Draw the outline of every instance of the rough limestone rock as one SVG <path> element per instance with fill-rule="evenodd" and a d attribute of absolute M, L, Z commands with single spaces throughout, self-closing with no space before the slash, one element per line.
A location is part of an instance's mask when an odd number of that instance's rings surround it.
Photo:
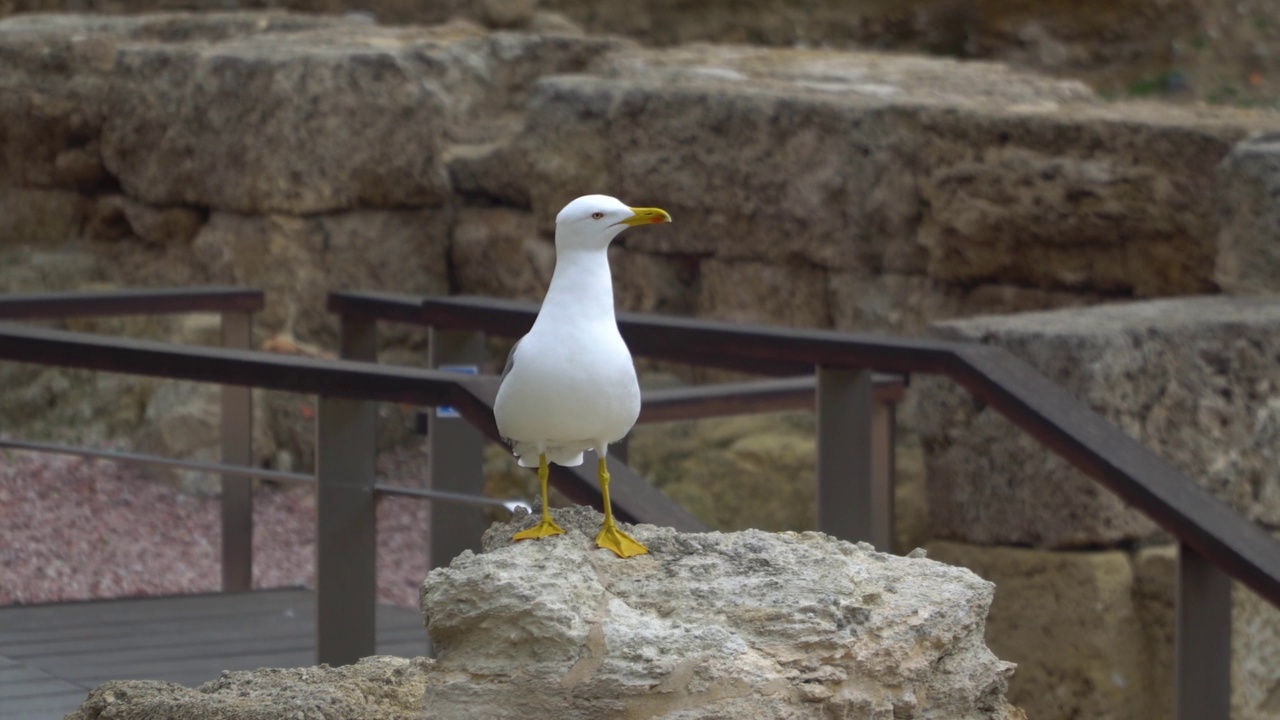
<path fill-rule="evenodd" d="M 911 160 L 918 142 L 912 108 L 968 107 L 978 103 L 1038 103 L 1047 107 L 1093 99 L 1085 86 L 1013 73 L 1002 66 L 833 52 L 699 46 L 660 51 L 619 51 L 599 60 L 596 75 L 544 79 L 531 100 L 525 134 L 535 176 L 533 204 L 547 226 L 573 187 L 615 187 L 620 195 L 661 200 L 678 221 L 661 237 L 632 242 L 637 249 L 717 253 L 721 259 L 781 260 L 792 257 L 837 270 L 876 266 L 888 247 L 912 230 L 921 210 Z"/>
<path fill-rule="evenodd" d="M 1008 699 L 1025 710 L 1030 718 L 1089 718 L 1097 720 L 1172 717 L 1153 710 L 1161 693 L 1171 696 L 1172 686 L 1153 669 L 1134 591 L 1134 572 L 1128 554 L 1122 551 L 1084 552 L 1047 551 L 1023 548 L 993 548 L 946 542 L 931 542 L 927 547 L 930 558 L 969 569 L 999 587 L 987 621 L 986 640 L 995 653 L 1017 663 L 1018 669 L 1010 683 Z"/>
<path fill-rule="evenodd" d="M 15 188 L 0 186 L 0 247 L 6 248 L 27 246 L 56 247 L 77 239 L 86 214 L 86 200 L 77 193 L 65 190 Z"/>
<path fill-rule="evenodd" d="M 918 329 L 927 320 L 971 313 L 1058 307 L 1108 297 L 1183 295 L 1213 291 L 1216 250 L 1215 177 L 1203 171 L 1225 157 L 1237 141 L 1267 126 L 1264 116 L 1236 111 L 1100 103 L 1084 85 L 1015 72 L 1000 65 L 830 51 L 689 45 L 669 50 L 619 49 L 598 58 L 590 74 L 545 78 L 530 99 L 525 128 L 518 141 L 529 162 L 531 202 L 542 232 L 549 232 L 555 212 L 582 187 L 608 187 L 621 196 L 668 208 L 678 221 L 666 232 L 628 241 L 632 251 L 707 256 L 696 312 L 706 315 L 792 321 L 767 307 L 772 295 L 751 262 L 786 271 L 792 286 L 830 296 L 805 302 L 797 320 L 808 325 L 816 318 L 848 328 L 863 318 L 883 324 L 875 329 Z"/>
<path fill-rule="evenodd" d="M 632 251 L 624 247 L 624 243 L 615 242 L 608 251 L 614 278 L 615 302 L 619 308 L 637 312 L 654 312 L 687 316 L 693 314 L 697 304 L 696 298 L 699 276 L 700 261 L 697 257 L 677 254 L 656 254 Z"/>
<path fill-rule="evenodd" d="M 948 284 L 922 275 L 902 273 L 870 273 L 862 271 L 828 272 L 829 303 L 832 325 L 837 329 L 861 332 L 899 333 L 912 336 L 924 335 L 930 322 L 986 314 L 1019 312 L 1045 309 L 1082 306 L 1104 301 L 1103 296 L 1091 293 L 1030 288 L 1009 284 L 983 284 L 973 287 Z"/>
<path fill-rule="evenodd" d="M 455 143 L 491 143 L 516 131 L 533 82 L 544 74 L 581 71 L 601 52 L 627 45 L 626 41 L 551 33 L 491 33 L 469 23 L 403 28 L 378 27 L 360 19 L 244 12 L 236 13 L 166 13 L 127 17 L 29 15 L 0 20 L 0 186 L 63 188 L 89 193 L 122 190 L 132 200 L 162 206 L 190 206 L 247 213 L 311 214 L 360 207 L 429 207 L 444 205 L 452 193 L 446 157 Z"/>
<path fill-rule="evenodd" d="M 334 668 L 325 665 L 309 668 L 224 672 L 222 677 L 194 689 L 177 684 L 154 681 L 113 681 L 96 687 L 77 711 L 67 716 L 67 720 L 263 720 L 339 718 L 343 720 L 421 720 L 422 693 L 432 666 L 431 660 L 373 656 L 349 666 Z"/>
<path fill-rule="evenodd" d="M 829 327 L 831 323 L 825 272 L 814 265 L 802 262 L 727 261 L 707 259 L 700 266 L 700 291 L 698 305 L 701 312 L 720 319 L 788 326 Z"/>
<path fill-rule="evenodd" d="M 755 529 L 774 531 L 800 531 L 816 529 L 816 478 L 815 425 L 812 413 L 790 413 L 770 415 L 754 415 L 638 425 L 629 435 L 629 463 L 672 499 L 712 528 L 724 531 Z"/>
<path fill-rule="evenodd" d="M 593 32 L 623 33 L 655 45 L 676 45 L 698 41 L 746 43 L 787 47 L 870 47 L 966 57 L 995 58 L 1065 76 L 1086 76 L 1118 92 L 1170 70 L 1204 62 L 1201 57 L 1209 53 L 1248 56 L 1255 63 L 1266 63 L 1265 54 L 1253 49 L 1275 34 L 1268 24 L 1253 20 L 1268 7 L 1263 0 L 1211 0 L 1192 6 L 1160 0 L 1086 0 L 1068 3 L 1028 3 L 1015 0 L 906 0 L 902 2 L 844 2 L 840 0 L 706 0 L 694 4 L 681 0 L 654 0 L 639 13 L 625 0 L 541 0 L 542 6 L 563 12 Z M 1238 27 L 1246 24 L 1265 29 L 1251 37 L 1237 37 Z M 1204 38 L 1205 27 L 1213 27 L 1213 41 Z M 1170 65 L 1170 50 L 1179 51 L 1178 61 Z M 1240 83 L 1235 76 L 1221 80 Z"/>
<path fill-rule="evenodd" d="M 1175 604 L 1177 561 L 1177 546 L 1172 544 L 1145 546 L 1132 554 L 1134 582 L 1133 596 L 1139 623 L 1143 632 L 1148 655 L 1147 666 L 1152 689 L 1149 711 L 1152 717 L 1174 717 L 1174 694 L 1176 628 L 1177 622 Z M 1232 692 L 1237 694 L 1240 688 L 1238 679 L 1233 679 Z M 1233 636 L 1233 655 L 1240 650 Z"/>
<path fill-rule="evenodd" d="M 489 718 L 515 707 L 525 717 L 767 718 L 898 717 L 964 719 L 1025 717 L 1002 698 L 1012 666 L 996 659 L 982 643 L 983 627 L 994 587 L 963 570 L 924 560 L 885 555 L 814 533 L 774 535 L 762 532 L 683 534 L 664 528 L 637 526 L 633 532 L 653 554 L 623 561 L 593 546 L 601 516 L 588 508 L 576 507 L 554 513 L 568 535 L 537 542 L 510 543 L 511 534 L 534 521 L 530 515 L 489 529 L 482 555 L 465 554 L 427 576 L 421 602 L 439 657 L 426 692 L 427 717 Z"/>
<path fill-rule="evenodd" d="M 458 213 L 454 221 L 450 246 L 450 259 L 458 289 L 467 294 L 513 297 L 540 301 L 546 290 L 555 265 L 555 251 L 553 243 L 539 237 L 531 213 L 507 208 L 467 208 Z"/>
<path fill-rule="evenodd" d="M 1248 517 L 1268 525 L 1280 524 L 1280 361 L 1280 301 L 1266 298 L 1205 297 L 1098 306 L 1087 309 L 986 317 L 935 325 L 937 337 L 997 344 L 1025 360 Z M 937 536 L 982 544 L 1017 544 L 1050 547 L 1108 545 L 1152 534 L 1154 526 L 1110 493 L 1024 435 L 993 410 L 977 405 L 965 391 L 945 381 L 931 379 L 920 388 L 919 420 L 928 455 L 931 514 Z"/>
<path fill-rule="evenodd" d="M 1233 294 L 1280 294 L 1280 134 L 1272 133 L 1240 142 L 1219 166 L 1219 203 L 1222 220 L 1218 241 L 1220 247 L 1215 274 L 1215 279 L 1224 291 Z"/>
<path fill-rule="evenodd" d="M 637 425 L 628 436 L 628 463 L 669 497 L 714 529 L 725 531 L 747 529 L 802 531 L 816 529 L 816 477 L 815 422 L 812 412 L 753 415 Z M 900 437 L 895 456 L 894 540 L 892 550 L 900 555 L 924 544 L 930 538 L 922 450 L 913 437 Z"/>
<path fill-rule="evenodd" d="M 309 339 L 333 333 L 335 320 L 324 311 L 328 291 L 395 287 L 398 292 L 427 294 L 448 292 L 447 214 L 437 209 L 416 210 L 367 210 L 303 217 L 287 215 L 259 216 L 214 212 L 189 245 L 195 267 L 202 269 L 209 281 L 265 289 L 268 306 L 256 317 L 260 325 Z"/>
<path fill-rule="evenodd" d="M 1275 44 L 1277 29 L 1265 21 L 1268 0 L 1203 0 L 1197 3 L 1170 3 L 1166 0 L 1085 0 L 1069 3 L 1029 3 L 1018 0 L 915 0 L 849 3 L 842 0 L 721 0 L 653 0 L 639 11 L 627 0 L 434 0 L 293 0 L 271 3 L 246 0 L 2 0 L 0 13 L 47 11 L 144 12 L 182 7 L 204 10 L 273 5 L 311 13 L 357 13 L 385 24 L 436 23 L 459 16 L 500 28 L 586 27 L 594 34 L 625 34 L 656 46 L 701 41 L 799 47 L 875 48 L 956 56 L 1000 59 L 1062 76 L 1085 77 L 1116 93 L 1158 93 L 1187 83 L 1198 97 L 1226 101 L 1267 98 L 1268 87 L 1240 87 L 1249 69 L 1256 69 L 1265 77 L 1274 77 L 1276 66 L 1264 49 Z"/>
<path fill-rule="evenodd" d="M 439 159 L 446 102 L 440 90 L 409 71 L 412 50 L 406 40 L 388 47 L 372 38 L 352 38 L 349 30 L 339 35 L 287 34 L 266 43 L 244 40 L 205 45 L 129 47 L 120 52 L 116 66 L 135 82 L 111 105 L 103 136 L 103 160 L 130 196 L 158 205 L 197 204 L 241 213 L 315 213 L 359 206 L 442 205 L 448 193 L 447 178 Z"/>

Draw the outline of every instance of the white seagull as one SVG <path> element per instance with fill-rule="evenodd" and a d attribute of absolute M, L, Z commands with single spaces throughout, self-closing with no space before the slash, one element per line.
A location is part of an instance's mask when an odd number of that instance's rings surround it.
<path fill-rule="evenodd" d="M 569 467 L 582 464 L 584 450 L 596 449 L 606 518 L 596 543 L 624 558 L 649 552 L 645 547 L 617 527 L 612 514 L 606 456 L 608 446 L 624 437 L 634 425 L 640 411 L 640 391 L 632 357 L 617 328 L 607 250 L 613 238 L 630 226 L 671 222 L 668 212 L 655 208 L 631 208 L 611 196 L 587 195 L 570 202 L 556 217 L 556 264 L 550 285 L 532 329 L 512 348 L 494 406 L 498 431 L 510 442 L 521 467 L 538 467 L 542 498 L 542 520 L 537 526 L 514 535 L 514 540 L 543 538 L 564 533 L 551 517 L 548 502 L 549 462 Z"/>

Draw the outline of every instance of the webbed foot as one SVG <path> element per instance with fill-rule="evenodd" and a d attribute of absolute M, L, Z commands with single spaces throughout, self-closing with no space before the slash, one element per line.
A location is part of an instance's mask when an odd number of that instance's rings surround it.
<path fill-rule="evenodd" d="M 650 553 L 648 549 L 629 535 L 620 529 L 612 521 L 607 521 L 596 539 L 598 547 L 607 549 L 612 551 L 621 558 L 626 558 Z"/>
<path fill-rule="evenodd" d="M 564 534 L 565 532 L 555 521 L 546 515 L 537 525 L 529 529 L 515 534 L 512 539 L 516 541 L 532 539 L 539 539 Z"/>

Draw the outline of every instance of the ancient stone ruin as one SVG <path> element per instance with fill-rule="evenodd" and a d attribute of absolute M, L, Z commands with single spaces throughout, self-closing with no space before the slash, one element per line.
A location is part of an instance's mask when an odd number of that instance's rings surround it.
<path fill-rule="evenodd" d="M 1069 75 L 1090 76 L 1106 54 L 1087 53 L 1088 24 L 987 21 L 923 2 L 906 46 L 985 44 L 1063 77 L 1051 78 L 997 63 L 873 53 L 847 45 L 903 25 L 889 14 L 840 15 L 826 2 L 803 20 L 724 28 L 713 2 L 700 13 L 657 2 L 649 15 L 619 12 L 617 3 L 543 2 L 366 4 L 356 8 L 423 25 L 377 26 L 369 17 L 252 12 L 16 16 L 0 22 L 0 292 L 226 283 L 265 288 L 269 305 L 257 322 L 264 346 L 332 347 L 335 327 L 322 302 L 332 288 L 539 298 L 552 269 L 551 220 L 563 202 L 589 189 L 668 208 L 677 220 L 668 233 L 634 238 L 613 251 L 619 304 L 625 309 L 816 327 L 954 337 L 997 343 L 1015 351 L 1273 532 L 1277 526 L 1275 304 L 1228 296 L 1274 294 L 1280 285 L 1276 230 L 1276 115 L 1256 109 L 1109 101 Z M 1161 717 L 1169 712 L 1172 549 L 1146 520 L 1010 432 L 989 412 L 945 387 L 918 384 L 903 412 L 898 495 L 899 551 L 920 545 L 999 584 L 986 637 L 1001 659 L 1017 662 L 1008 698 L 1033 716 Z M 19 435 L 89 441 L 118 438 L 181 457 L 213 458 L 216 401 L 201 388 L 4 364 L 0 427 Z M 811 518 L 812 436 L 805 420 L 727 420 L 636 432 L 633 460 L 671 495 L 691 504 L 729 488 L 787 477 L 794 510 L 742 509 L 752 524 L 801 529 Z M 1280 613 L 1243 591 L 1236 594 L 1234 715 L 1267 718 L 1280 708 Z M 312 453 L 308 420 L 271 394 L 260 397 L 256 461 L 268 467 L 307 469 Z M 923 708 L 927 700 L 840 690 L 853 673 L 794 666 L 787 697 Z M 1109 23 L 1108 53 L 1154 58 L 1152 36 L 1189 24 L 1187 7 L 1159 3 L 1158 24 Z M 216 329 L 201 318 L 179 322 L 133 319 L 76 326 L 206 343 Z M 937 569 L 970 596 L 964 643 L 976 653 L 990 587 Z M 421 362 L 422 335 L 395 329 L 383 338 L 388 362 Z M 358 671 L 396 672 L 445 685 L 432 666 L 379 663 Z M 920 569 L 936 565 L 851 550 L 843 560 Z M 692 42 L 841 43 L 846 50 Z M 1055 314 L 937 324 L 976 315 L 1050 310 Z M 213 690 L 161 692 L 192 697 L 236 694 L 235 677 Z M 609 624 L 593 605 L 572 632 Z M 518 548 L 466 559 L 457 569 L 495 561 Z M 1226 38 L 1249 39 L 1244 23 L 1219 25 Z M 1070 309 L 1131 300 L 1155 301 L 1119 309 Z M 715 669 L 680 682 L 715 684 Z M 1002 699 L 972 717 L 1000 717 Z M 1154 1 L 1122 4 L 1142 17 Z"/>

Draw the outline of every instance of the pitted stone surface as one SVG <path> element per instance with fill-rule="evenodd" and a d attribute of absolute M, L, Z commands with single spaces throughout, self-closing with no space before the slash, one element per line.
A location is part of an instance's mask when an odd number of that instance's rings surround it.
<path fill-rule="evenodd" d="M 1013 667 L 995 658 L 983 643 L 983 630 L 994 587 L 966 571 L 929 561 L 882 554 L 816 533 L 685 533 L 641 524 L 631 531 L 652 553 L 623 561 L 593 545 L 602 516 L 581 506 L 553 513 L 568 534 L 539 541 L 511 543 L 511 534 L 533 523 L 530 515 L 488 530 L 483 554 L 464 553 L 448 567 L 432 571 L 422 587 L 422 604 L 439 657 L 427 694 L 427 716 L 489 718 L 496 708 L 520 706 L 526 715 L 583 718 L 622 716 L 677 718 L 797 718 L 906 713 L 915 718 L 1023 718 L 1002 696 Z"/>
<path fill-rule="evenodd" d="M 1098 306 L 1086 309 L 987 317 L 936 324 L 934 334 L 949 339 L 980 341 L 1001 346 L 1025 360 L 1248 517 L 1272 528 L 1280 523 L 1280 403 L 1280 302 L 1273 298 L 1237 298 L 1220 296 Z M 1152 534 L 1156 526 L 1101 487 L 949 382 L 927 381 L 920 387 L 920 419 L 928 456 L 931 513 L 936 535 L 981 544 L 1001 543 L 1053 547 L 1108 545 Z"/>
<path fill-rule="evenodd" d="M 431 660 L 373 656 L 352 665 L 335 668 L 324 666 L 307 668 L 225 672 L 222 677 L 194 689 L 177 684 L 154 681 L 112 681 L 96 687 L 82 706 L 66 720 L 263 720 L 341 718 L 345 720 L 421 720 L 421 697 L 425 679 L 432 667 Z"/>
<path fill-rule="evenodd" d="M 1280 294 L 1280 134 L 1272 132 L 1239 143 L 1218 167 L 1219 188 L 1218 200 L 1222 223 L 1218 238 L 1220 250 L 1217 258 L 1215 278 L 1224 291 L 1234 294 Z"/>

